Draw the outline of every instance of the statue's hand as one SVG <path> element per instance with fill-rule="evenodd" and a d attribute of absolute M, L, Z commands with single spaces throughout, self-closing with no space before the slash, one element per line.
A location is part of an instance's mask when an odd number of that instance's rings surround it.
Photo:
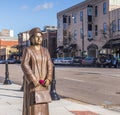
<path fill-rule="evenodd" d="M 46 79 L 44 85 L 44 86 L 48 87 L 50 84 L 50 80 L 48 79 Z"/>
<path fill-rule="evenodd" d="M 34 84 L 35 87 L 38 87 L 40 85 L 38 81 L 35 81 Z"/>

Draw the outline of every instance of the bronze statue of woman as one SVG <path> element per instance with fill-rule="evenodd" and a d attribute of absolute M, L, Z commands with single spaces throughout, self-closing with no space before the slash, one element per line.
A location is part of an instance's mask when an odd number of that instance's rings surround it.
<path fill-rule="evenodd" d="M 47 49 L 47 48 L 42 47 L 43 34 L 42 33 L 40 29 L 40 28 L 36 27 L 38 28 L 34 28 L 29 31 L 30 39 L 30 43 L 32 44 L 28 47 L 24 49 L 22 58 L 21 67 L 23 71 L 24 75 L 24 90 L 23 107 L 23 115 L 49 115 L 49 110 L 48 103 L 36 104 L 35 101 L 35 96 L 32 92 L 31 94 L 30 91 L 35 89 L 42 90 L 42 88 L 46 88 L 48 91 L 48 88 L 52 80 L 53 72 L 53 66 L 50 55 Z"/>

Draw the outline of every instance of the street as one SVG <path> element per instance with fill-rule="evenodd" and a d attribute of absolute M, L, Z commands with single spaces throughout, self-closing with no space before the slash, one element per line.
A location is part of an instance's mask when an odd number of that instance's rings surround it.
<path fill-rule="evenodd" d="M 120 71 L 119 69 L 109 68 L 56 68 L 56 74 L 57 86 L 57 90 L 59 93 L 59 94 L 79 100 L 85 102 L 93 104 L 101 105 L 120 105 L 120 89 L 119 85 L 120 81 Z"/>
<path fill-rule="evenodd" d="M 74 99 L 79 100 L 82 102 L 99 105 L 104 106 L 104 105 L 111 106 L 119 106 L 120 104 L 120 86 L 119 88 L 120 80 L 120 69 L 110 68 L 94 68 L 70 67 L 55 67 L 56 86 L 56 92 L 60 95 L 65 97 L 69 97 Z M 10 80 L 16 82 L 14 83 L 22 84 L 23 73 L 19 64 L 17 65 L 13 64 L 9 64 L 9 76 Z M 5 75 L 5 66 L 6 65 L 2 64 L 0 66 L 0 80 L 1 78 L 3 82 L 4 81 Z"/>

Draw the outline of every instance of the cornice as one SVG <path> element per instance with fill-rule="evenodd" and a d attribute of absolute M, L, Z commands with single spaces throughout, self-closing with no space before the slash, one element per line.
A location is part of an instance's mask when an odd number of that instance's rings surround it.
<path fill-rule="evenodd" d="M 85 1 L 84 1 L 75 5 L 68 8 L 57 13 L 57 15 L 61 15 L 65 13 L 67 13 L 74 10 L 80 8 L 78 9 L 83 9 L 87 7 L 89 4 L 94 5 L 101 2 L 105 1 L 107 0 L 87 0 Z"/>

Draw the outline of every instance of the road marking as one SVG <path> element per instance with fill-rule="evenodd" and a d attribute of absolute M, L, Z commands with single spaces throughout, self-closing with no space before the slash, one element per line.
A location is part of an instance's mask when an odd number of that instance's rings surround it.
<path fill-rule="evenodd" d="M 64 77 L 63 79 L 68 80 L 80 82 L 86 82 L 83 80 L 74 79 L 72 78 Z"/>

